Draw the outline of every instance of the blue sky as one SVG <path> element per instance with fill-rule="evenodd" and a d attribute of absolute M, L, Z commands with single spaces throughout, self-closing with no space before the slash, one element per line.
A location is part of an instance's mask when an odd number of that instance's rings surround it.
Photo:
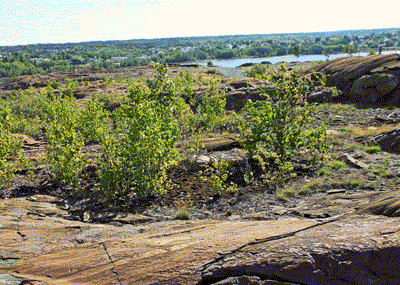
<path fill-rule="evenodd" d="M 341 0 L 329 1 L 330 5 L 321 0 L 220 0 L 203 0 L 183 1 L 177 0 L 153 1 L 73 0 L 0 0 L 0 45 L 13 45 L 39 43 L 57 43 L 108 40 L 169 37 L 218 35 L 247 34 L 260 34 L 298 32 L 329 31 L 336 30 L 400 27 L 399 13 L 400 1 L 385 0 L 377 1 Z"/>

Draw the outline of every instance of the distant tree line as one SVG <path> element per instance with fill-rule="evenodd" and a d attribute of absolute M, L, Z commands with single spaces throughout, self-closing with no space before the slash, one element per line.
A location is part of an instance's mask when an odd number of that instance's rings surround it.
<path fill-rule="evenodd" d="M 41 44 L 20 46 L 0 47 L 0 77 L 7 77 L 38 73 L 43 73 L 76 68 L 90 68 L 95 69 L 104 68 L 129 67 L 139 66 L 148 64 L 152 61 L 162 63 L 179 63 L 205 60 L 279 56 L 293 54 L 297 56 L 311 54 L 322 54 L 326 55 L 345 52 L 349 54 L 360 51 L 366 51 L 372 53 L 400 47 L 400 29 L 395 27 L 390 29 L 356 30 L 328 32 L 285 34 L 257 35 L 246 35 L 174 38 L 129 40 L 125 41 L 107 41 L 60 44 Z"/>

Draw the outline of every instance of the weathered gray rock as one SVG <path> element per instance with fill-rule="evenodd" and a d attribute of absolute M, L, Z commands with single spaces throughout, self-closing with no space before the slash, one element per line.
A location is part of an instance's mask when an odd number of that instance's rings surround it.
<path fill-rule="evenodd" d="M 329 88 L 322 88 L 322 89 L 312 92 L 311 93 L 307 95 L 307 101 L 311 103 L 321 103 L 332 102 L 336 100 L 336 98 L 332 92 L 333 91 Z"/>
<path fill-rule="evenodd" d="M 378 215 L 383 215 L 393 217 L 400 217 L 400 191 L 392 191 L 387 193 L 382 194 L 375 198 L 367 204 L 362 207 L 358 210 L 358 213 L 366 213 Z"/>
<path fill-rule="evenodd" d="M 260 285 L 265 284 L 261 279 L 261 278 L 254 276 L 242 276 L 238 277 L 231 277 L 216 283 L 213 284 L 215 285 Z"/>
<path fill-rule="evenodd" d="M 247 154 L 243 149 L 234 148 L 229 150 L 223 151 L 216 151 L 205 154 L 197 155 L 192 156 L 187 160 L 183 162 L 190 171 L 196 172 L 200 170 L 204 170 L 210 167 L 216 162 L 224 161 L 228 163 L 228 169 L 229 173 L 228 181 L 232 181 L 238 185 L 245 185 L 244 175 L 250 175 L 251 168 Z"/>
<path fill-rule="evenodd" d="M 368 165 L 359 160 L 355 159 L 353 156 L 346 154 L 345 154 L 340 157 L 341 161 L 342 160 L 348 165 L 352 167 L 358 168 L 361 169 L 368 169 Z"/>
<path fill-rule="evenodd" d="M 16 285 L 27 284 L 31 284 L 33 283 L 28 283 L 28 280 L 21 278 L 15 277 L 11 275 L 7 274 L 0 274 L 0 284 L 3 285 Z M 25 281 L 27 283 L 22 283 Z"/>
<path fill-rule="evenodd" d="M 260 86 L 266 86 L 266 82 L 253 79 L 244 79 L 240 80 L 231 82 L 226 85 L 222 86 L 220 90 L 226 100 L 226 110 L 231 111 L 240 111 L 244 107 L 248 100 L 256 101 L 260 100 L 261 101 L 266 100 L 267 97 L 261 94 Z M 193 98 L 196 104 L 191 108 L 195 111 L 198 105 L 207 94 L 207 88 L 200 88 L 195 90 L 194 91 Z M 185 98 L 188 103 L 190 98 Z"/>
<path fill-rule="evenodd" d="M 349 98 L 356 101 L 364 101 L 368 103 L 376 103 L 380 100 L 382 100 L 382 97 L 391 92 L 397 87 L 400 82 L 399 78 L 398 78 L 391 74 L 381 73 L 375 73 L 371 75 L 365 75 L 356 79 L 352 84 L 348 94 Z"/>
<path fill-rule="evenodd" d="M 378 145 L 382 148 L 381 149 L 387 152 L 400 154 L 400 130 L 398 129 L 394 129 L 394 130 L 387 132 L 382 133 L 378 135 L 368 138 L 369 143 L 371 144 Z"/>

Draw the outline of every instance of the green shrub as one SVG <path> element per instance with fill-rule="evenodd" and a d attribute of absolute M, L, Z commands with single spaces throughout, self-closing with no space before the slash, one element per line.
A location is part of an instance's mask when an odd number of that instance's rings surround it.
<path fill-rule="evenodd" d="M 277 199 L 278 200 L 282 201 L 286 201 L 286 195 L 283 193 L 276 193 L 275 196 Z"/>
<path fill-rule="evenodd" d="M 213 165 L 201 173 L 200 179 L 208 184 L 213 190 L 215 194 L 221 194 L 227 190 L 229 186 L 225 183 L 228 178 L 229 172 L 229 165 L 226 161 L 222 160 L 213 163 Z"/>
<path fill-rule="evenodd" d="M 158 75 L 155 79 L 147 81 L 147 88 L 140 86 L 132 86 L 129 90 L 128 95 L 129 101 L 123 103 L 119 109 L 115 111 L 116 132 L 111 136 L 106 136 L 103 146 L 104 154 L 100 162 L 100 182 L 101 190 L 108 199 L 131 194 L 138 196 L 143 196 L 164 192 L 163 184 L 166 180 L 166 170 L 178 155 L 175 146 L 180 130 L 174 117 L 175 87 L 166 77 L 166 66 L 157 66 Z"/>
<path fill-rule="evenodd" d="M 53 88 L 54 89 L 59 89 L 61 85 L 58 81 L 52 80 L 54 81 L 50 82 L 49 86 Z"/>
<path fill-rule="evenodd" d="M 76 80 L 72 80 L 69 78 L 65 78 L 64 83 L 65 81 L 65 88 L 68 89 L 72 89 L 76 87 L 77 87 L 79 82 Z"/>
<path fill-rule="evenodd" d="M 279 178 L 284 176 L 282 174 L 291 172 L 292 166 L 288 159 L 292 156 L 297 155 L 302 149 L 307 151 L 313 156 L 313 164 L 323 159 L 323 154 L 327 147 L 325 126 L 322 123 L 319 128 L 311 129 L 309 125 L 312 116 L 313 108 L 308 105 L 300 106 L 301 97 L 308 90 L 308 86 L 304 80 L 300 78 L 293 72 L 288 73 L 285 67 L 282 65 L 279 71 L 274 70 L 269 74 L 263 75 L 263 78 L 272 82 L 272 86 L 262 88 L 263 93 L 269 96 L 269 99 L 263 102 L 253 102 L 249 100 L 244 109 L 244 114 L 250 119 L 242 120 L 239 126 L 241 134 L 240 143 L 249 153 L 254 158 L 258 159 L 263 169 L 264 174 L 271 174 L 277 170 Z M 267 163 L 271 158 L 275 164 L 267 170 Z"/>
<path fill-rule="evenodd" d="M 202 100 L 197 109 L 197 114 L 200 124 L 207 130 L 213 130 L 218 128 L 222 126 L 223 122 L 226 112 L 225 107 L 226 103 L 226 99 L 219 92 L 215 85 L 211 85 L 207 93 Z"/>
<path fill-rule="evenodd" d="M 345 162 L 336 160 L 334 161 L 333 161 L 327 165 L 332 169 L 339 169 L 347 167 L 347 164 Z"/>
<path fill-rule="evenodd" d="M 246 76 L 251 77 L 257 78 L 261 76 L 267 72 L 268 68 L 268 66 L 267 65 L 259 64 L 254 64 L 250 69 L 246 70 Z"/>
<path fill-rule="evenodd" d="M 318 173 L 321 175 L 325 176 L 329 176 L 332 175 L 332 172 L 324 168 L 323 168 L 321 169 L 320 169 Z"/>
<path fill-rule="evenodd" d="M 108 112 L 103 109 L 103 103 L 96 100 L 92 98 L 86 104 L 86 108 L 80 112 L 77 122 L 79 131 L 83 137 L 84 141 L 88 144 L 95 143 L 99 143 L 108 131 L 107 119 L 108 117 Z"/>
<path fill-rule="evenodd" d="M 295 194 L 295 190 L 291 187 L 289 188 L 288 188 L 279 193 L 276 193 L 275 196 L 278 200 L 285 201 L 287 200 L 287 197 L 293 197 Z"/>
<path fill-rule="evenodd" d="M 321 186 L 321 182 L 317 180 L 314 180 L 302 186 L 302 187 L 299 192 L 301 194 L 305 194 L 310 193 L 314 191 L 319 187 Z"/>
<path fill-rule="evenodd" d="M 4 128 L 2 123 L 0 123 L 0 189 L 6 183 L 13 177 L 13 171 L 10 165 L 10 161 L 13 157 L 17 158 L 21 152 L 22 142 L 15 138 L 10 136 L 7 130 Z"/>
<path fill-rule="evenodd" d="M 207 69 L 206 73 L 209 74 L 216 74 L 217 72 L 218 71 L 214 68 L 211 68 Z"/>
<path fill-rule="evenodd" d="M 364 150 L 368 153 L 371 154 L 377 153 L 381 151 L 381 147 L 378 145 L 379 146 L 374 146 L 368 147 Z"/>
<path fill-rule="evenodd" d="M 48 125 L 46 133 L 46 137 L 48 145 L 47 150 L 47 160 L 50 164 L 50 171 L 54 174 L 57 181 L 61 184 L 78 183 L 78 177 L 81 172 L 85 162 L 84 157 L 80 156 L 81 151 L 84 144 L 76 130 L 77 124 L 77 119 L 79 115 L 74 99 L 70 97 L 63 98 L 56 96 L 49 96 L 45 109 Z"/>

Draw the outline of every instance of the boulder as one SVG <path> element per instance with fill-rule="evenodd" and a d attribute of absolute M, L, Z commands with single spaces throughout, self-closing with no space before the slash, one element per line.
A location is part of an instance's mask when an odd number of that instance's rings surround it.
<path fill-rule="evenodd" d="M 226 110 L 239 112 L 246 104 L 248 100 L 257 101 L 262 101 L 266 100 L 267 97 L 264 95 L 262 95 L 260 90 L 256 88 L 252 88 L 254 89 L 249 89 L 241 91 L 235 91 L 229 92 L 225 94 L 226 102 Z"/>
<path fill-rule="evenodd" d="M 249 67 L 254 65 L 254 63 L 244 63 L 238 66 L 240 68 L 245 67 Z"/>
<path fill-rule="evenodd" d="M 311 103 L 319 103 L 334 102 L 336 99 L 336 95 L 335 97 L 331 89 L 329 88 L 324 87 L 307 95 L 307 101 Z"/>
<path fill-rule="evenodd" d="M 256 101 L 260 100 L 261 101 L 266 100 L 267 97 L 261 94 L 260 86 L 266 86 L 266 82 L 253 79 L 244 79 L 231 82 L 221 87 L 220 91 L 226 99 L 226 110 L 231 111 L 233 110 L 238 112 L 244 107 L 248 100 Z M 196 111 L 198 105 L 202 100 L 207 93 L 207 88 L 199 88 L 193 91 L 192 98 L 184 98 L 188 104 L 193 98 L 195 102 L 191 110 Z"/>
<path fill-rule="evenodd" d="M 239 185 L 246 185 L 244 175 L 250 175 L 251 169 L 247 155 L 245 151 L 241 149 L 235 148 L 231 148 L 233 149 L 222 151 L 216 151 L 205 154 L 192 156 L 188 160 L 183 162 L 190 171 L 195 172 L 206 169 L 212 167 L 215 162 L 224 161 L 228 163 L 229 171 L 230 174 L 228 178 L 229 183 L 231 181 Z"/>
<path fill-rule="evenodd" d="M 377 106 L 400 105 L 400 54 L 391 54 L 389 55 L 375 55 L 363 57 L 350 57 L 340 58 L 324 62 L 314 67 L 310 68 L 303 73 L 307 76 L 310 76 L 311 71 L 325 73 L 327 79 L 326 86 L 331 87 L 335 86 L 344 93 L 339 96 L 339 101 L 349 101 L 368 105 Z M 317 99 L 319 101 L 324 99 L 320 94 Z"/>
<path fill-rule="evenodd" d="M 386 132 L 380 134 L 365 138 L 361 138 L 358 140 L 363 140 L 368 142 L 371 145 L 379 145 L 383 151 L 389 152 L 392 153 L 400 154 L 400 129 L 395 129 L 390 131 Z"/>
<path fill-rule="evenodd" d="M 390 93 L 397 87 L 400 82 L 399 78 L 398 78 L 391 74 L 381 73 L 375 73 L 370 75 L 365 75 L 358 78 L 353 82 L 348 95 L 351 100 L 358 101 L 363 101 L 369 103 L 379 103 L 382 99 L 382 97 Z"/>
<path fill-rule="evenodd" d="M 109 101 L 105 102 L 103 109 L 104 108 L 106 110 L 110 112 L 112 112 L 121 106 L 121 102 L 112 102 Z"/>

